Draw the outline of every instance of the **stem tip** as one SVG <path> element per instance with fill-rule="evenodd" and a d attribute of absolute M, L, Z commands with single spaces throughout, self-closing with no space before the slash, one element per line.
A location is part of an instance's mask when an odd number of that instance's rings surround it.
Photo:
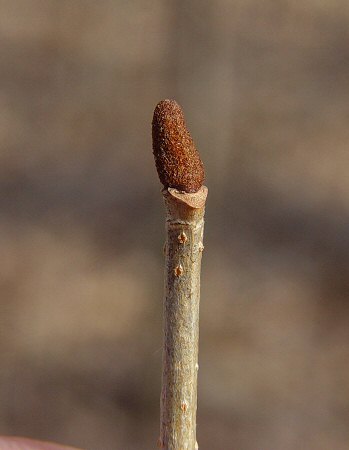
<path fill-rule="evenodd" d="M 181 108 L 175 100 L 170 100 L 166 99 L 159 102 L 154 111 L 152 126 L 153 150 L 156 166 L 161 183 L 167 188 L 172 188 L 189 193 L 195 193 L 202 187 L 205 175 L 203 164 L 185 123 L 184 116 Z"/>

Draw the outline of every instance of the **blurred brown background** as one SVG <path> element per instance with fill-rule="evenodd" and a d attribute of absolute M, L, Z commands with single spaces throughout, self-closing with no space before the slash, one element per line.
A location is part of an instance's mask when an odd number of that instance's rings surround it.
<path fill-rule="evenodd" d="M 279 0 L 156 1 L 86 0 L 0 0 L 0 124 L 1 150 L 0 267 L 1 297 L 0 434 L 13 434 L 57 441 L 90 450 L 153 449 L 158 437 L 158 409 L 160 385 L 164 211 L 151 150 L 151 122 L 154 105 L 162 98 L 175 98 L 183 106 L 189 127 L 206 166 L 209 193 L 203 266 L 198 428 L 198 441 L 202 450 L 345 450 L 349 449 L 349 159 L 349 3 L 345 0 L 306 0 L 302 2 Z"/>

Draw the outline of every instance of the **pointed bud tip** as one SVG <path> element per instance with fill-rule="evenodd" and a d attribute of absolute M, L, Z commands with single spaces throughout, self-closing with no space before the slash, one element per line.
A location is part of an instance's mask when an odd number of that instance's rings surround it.
<path fill-rule="evenodd" d="M 176 101 L 167 99 L 159 102 L 154 111 L 152 126 L 153 150 L 156 166 L 161 183 L 167 188 L 172 188 L 189 193 L 197 192 L 202 186 L 205 177 L 203 163 L 186 126 L 183 113 L 181 108 Z"/>

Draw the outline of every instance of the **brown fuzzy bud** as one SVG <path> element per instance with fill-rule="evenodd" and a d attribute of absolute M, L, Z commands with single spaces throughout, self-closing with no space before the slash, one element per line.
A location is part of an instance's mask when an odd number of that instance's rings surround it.
<path fill-rule="evenodd" d="M 184 192 L 191 193 L 197 192 L 203 184 L 205 174 L 203 165 L 198 152 L 186 127 L 182 110 L 175 100 L 164 100 L 159 102 L 154 111 L 152 126 L 153 150 L 156 166 L 160 180 L 165 188 L 171 187 Z"/>

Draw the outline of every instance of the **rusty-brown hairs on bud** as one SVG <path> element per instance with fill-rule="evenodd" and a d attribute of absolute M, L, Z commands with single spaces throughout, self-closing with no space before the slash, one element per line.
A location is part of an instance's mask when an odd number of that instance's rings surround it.
<path fill-rule="evenodd" d="M 165 188 L 169 187 L 189 193 L 196 193 L 201 187 L 205 178 L 203 163 L 191 137 L 186 127 L 182 110 L 176 101 L 167 99 L 159 102 L 154 111 L 152 126 L 153 150 L 157 171 L 161 182 Z"/>

